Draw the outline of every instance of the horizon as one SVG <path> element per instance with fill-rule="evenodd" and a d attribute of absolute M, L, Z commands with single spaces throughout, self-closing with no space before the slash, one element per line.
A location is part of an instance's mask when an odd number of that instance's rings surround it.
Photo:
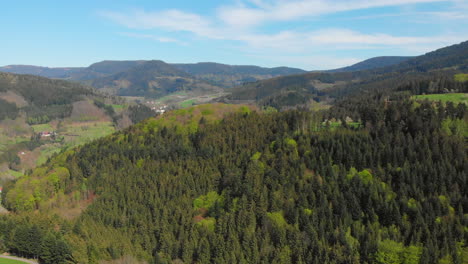
<path fill-rule="evenodd" d="M 9 51 L 0 59 L 0 65 L 17 65 L 66 68 L 83 67 L 105 60 L 117 61 L 134 60 L 161 60 L 168 63 L 190 63 L 211 62 L 232 65 L 251 65 L 263 67 L 291 67 L 312 71 L 333 69 L 352 65 L 370 58 L 384 56 L 418 56 L 434 50 L 466 41 L 468 34 L 468 2 L 461 0 L 450 0 L 366 1 L 296 0 L 292 1 L 274 0 L 241 0 L 195 3 L 177 0 L 166 3 L 155 3 L 149 0 L 129 1 L 115 3 L 109 0 L 99 1 L 82 1 L 78 3 L 65 3 L 48 0 L 39 2 L 28 1 L 28 5 L 13 2 L 5 3 L 5 15 L 0 18 L 4 25 L 1 32 L 9 38 L 0 44 L 0 49 Z"/>

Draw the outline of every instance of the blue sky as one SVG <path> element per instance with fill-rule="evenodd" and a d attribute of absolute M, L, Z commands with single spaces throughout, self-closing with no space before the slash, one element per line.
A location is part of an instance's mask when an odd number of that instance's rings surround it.
<path fill-rule="evenodd" d="M 230 64 L 297 67 L 309 70 L 329 69 L 349 65 L 374 56 L 405 55 L 419 55 L 432 50 L 468 40 L 468 0 L 244 0 L 159 1 L 155 0 L 83 0 L 79 1 L 47 0 L 16 0 L 2 2 L 0 21 L 0 52 L 0 65 L 21 64 L 55 67 L 84 66 L 103 60 L 161 59 L 167 62 L 199 62 L 212 61 Z"/>

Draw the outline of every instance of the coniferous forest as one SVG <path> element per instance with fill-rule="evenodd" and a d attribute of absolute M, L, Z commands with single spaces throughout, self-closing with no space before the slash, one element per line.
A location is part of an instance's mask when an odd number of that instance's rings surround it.
<path fill-rule="evenodd" d="M 216 121 L 207 118 L 217 110 L 216 105 L 206 106 L 198 117 L 192 114 L 198 107 L 178 111 L 174 116 L 148 119 L 123 131 L 71 151 L 61 153 L 44 166 L 4 188 L 3 201 L 9 209 L 20 214 L 0 218 L 1 247 L 18 255 L 38 258 L 44 263 L 97 263 L 102 260 L 131 258 L 130 262 L 173 263 L 466 263 L 468 259 L 468 212 L 466 140 L 463 134 L 468 112 L 465 104 L 454 105 L 424 101 L 416 102 L 404 95 L 396 95 L 400 100 L 384 100 L 374 93 L 358 101 L 350 97 L 324 112 L 301 110 L 268 113 L 244 107 Z M 351 113 L 362 123 L 350 126 L 343 120 L 341 126 L 332 126 L 326 117 L 335 113 Z M 64 217 L 59 210 L 73 204 L 78 207 L 84 203 L 88 206 L 76 217 Z M 183 116 L 193 116 L 188 120 L 181 120 Z"/>

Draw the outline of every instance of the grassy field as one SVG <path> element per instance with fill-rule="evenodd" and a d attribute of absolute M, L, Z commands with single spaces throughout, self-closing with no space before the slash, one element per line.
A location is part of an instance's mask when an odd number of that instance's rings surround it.
<path fill-rule="evenodd" d="M 36 165 L 39 166 L 45 163 L 53 154 L 58 153 L 61 151 L 61 148 L 54 145 L 45 145 L 40 147 L 40 154 L 36 161 Z"/>
<path fill-rule="evenodd" d="M 65 131 L 61 134 L 65 136 L 65 141 L 67 146 L 74 146 L 82 144 L 107 135 L 111 134 L 116 131 L 112 123 L 113 122 L 95 122 L 97 123 L 85 124 L 77 126 L 72 124 L 65 127 Z"/>
<path fill-rule="evenodd" d="M 0 258 L 0 264 L 24 264 L 27 263 L 22 261 L 9 259 L 4 258 Z"/>
<path fill-rule="evenodd" d="M 452 102 L 456 104 L 461 103 L 463 103 L 468 104 L 468 94 L 466 93 L 452 93 L 450 94 L 437 94 L 419 95 L 413 96 L 414 99 L 419 100 L 424 100 L 426 99 L 432 101 L 440 101 L 444 103 L 451 101 Z"/>
<path fill-rule="evenodd" d="M 44 131 L 49 132 L 54 130 L 51 125 L 47 123 L 48 124 L 43 124 L 33 125 L 31 126 L 34 132 L 36 133 Z"/>
<path fill-rule="evenodd" d="M 194 106 L 195 100 L 193 99 L 189 99 L 191 100 L 182 101 L 184 102 L 179 103 L 179 106 L 183 108 L 192 106 L 193 104 Z"/>

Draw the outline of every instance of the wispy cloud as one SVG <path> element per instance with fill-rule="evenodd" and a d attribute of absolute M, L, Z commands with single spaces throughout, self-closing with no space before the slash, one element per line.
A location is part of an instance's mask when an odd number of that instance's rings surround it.
<path fill-rule="evenodd" d="M 220 7 L 218 11 L 218 17 L 227 24 L 234 27 L 246 27 L 256 25 L 267 22 L 276 21 L 288 21 L 300 19 L 306 17 L 317 16 L 340 12 L 358 10 L 381 7 L 396 6 L 435 2 L 444 2 L 450 0 L 358 0 L 332 0 L 276 0 L 272 1 L 249 1 L 255 5 L 250 7 L 241 2 L 236 5 Z"/>
<path fill-rule="evenodd" d="M 194 33 L 201 36 L 212 37 L 216 36 L 210 20 L 196 14 L 173 9 L 174 10 L 168 10 L 157 12 L 149 12 L 142 10 L 133 10 L 129 12 L 125 12 L 105 11 L 99 12 L 100 15 L 117 23 L 132 29 L 152 29 L 157 28 L 169 31 L 185 31 Z"/>
<path fill-rule="evenodd" d="M 176 43 L 184 45 L 186 45 L 187 44 L 176 39 L 168 37 L 164 37 L 148 34 L 143 34 L 127 32 L 120 32 L 119 35 L 130 37 L 134 38 L 147 39 L 159 42 L 166 43 Z"/>
<path fill-rule="evenodd" d="M 449 33 L 443 33 L 415 36 L 390 33 L 368 33 L 343 27 L 339 28 L 324 28 L 316 30 L 287 30 L 263 32 L 260 26 L 271 23 L 288 22 L 335 13 L 357 10 L 393 6 L 407 6 L 415 4 L 438 2 L 451 2 L 452 9 L 428 12 L 424 12 L 427 16 L 451 19 L 463 19 L 467 17 L 464 10 L 468 10 L 468 4 L 461 0 L 310 0 L 237 0 L 235 5 L 226 5 L 216 8 L 214 15 L 208 16 L 174 9 L 152 12 L 139 9 L 129 10 L 124 12 L 110 11 L 99 12 L 101 16 L 130 29 L 146 30 L 150 32 L 154 30 L 170 32 L 188 32 L 198 37 L 214 40 L 223 40 L 234 41 L 240 44 L 240 49 L 246 50 L 251 49 L 260 52 L 272 54 L 277 58 L 279 53 L 298 60 L 297 55 L 301 53 L 311 56 L 311 50 L 320 51 L 370 49 L 396 49 L 414 52 L 419 51 L 423 52 L 427 51 L 427 47 L 440 47 L 463 41 L 467 38 L 463 34 Z M 130 33 L 125 33 L 126 36 L 148 39 L 161 42 L 184 43 L 181 41 L 152 34 Z M 336 61 L 329 65 L 342 66 L 340 62 L 351 62 L 357 58 L 350 58 L 343 60 L 327 57 L 327 61 Z M 397 16 L 401 14 L 391 13 L 387 16 Z M 314 55 L 315 60 L 320 57 Z"/>

